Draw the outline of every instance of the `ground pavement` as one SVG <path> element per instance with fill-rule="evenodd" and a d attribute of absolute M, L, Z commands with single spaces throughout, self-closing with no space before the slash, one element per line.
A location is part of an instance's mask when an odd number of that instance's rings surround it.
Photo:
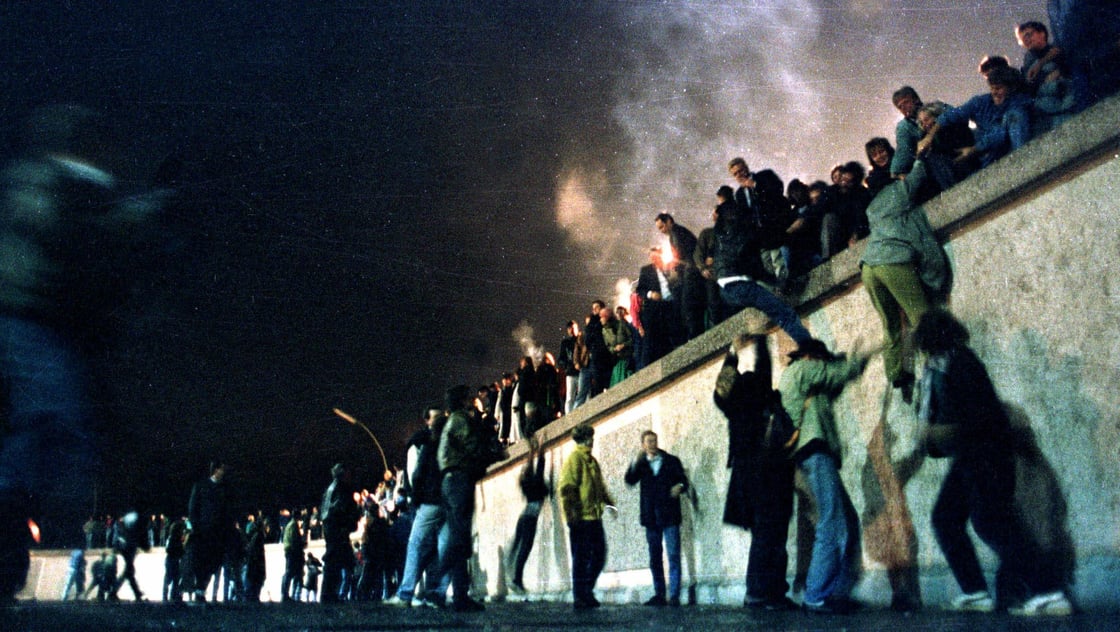
<path fill-rule="evenodd" d="M 596 610 L 574 611 L 570 604 L 550 602 L 488 604 L 485 612 L 465 614 L 427 608 L 412 609 L 370 604 L 195 604 L 60 602 L 21 602 L 13 606 L 0 607 L 0 629 L 24 632 L 51 632 L 155 630 L 194 631 L 260 631 L 274 632 L 324 630 L 353 631 L 376 630 L 488 630 L 499 631 L 532 630 L 584 631 L 597 630 L 638 630 L 704 632 L 751 630 L 838 630 L 896 632 L 948 631 L 975 632 L 1000 631 L 1076 631 L 1120 630 L 1120 613 L 1082 613 L 1067 617 L 1022 618 L 1003 614 L 972 614 L 950 613 L 931 608 L 911 614 L 874 609 L 843 616 L 810 614 L 799 611 L 765 612 L 731 606 L 686 606 L 678 608 L 652 608 L 639 605 L 606 605 Z"/>

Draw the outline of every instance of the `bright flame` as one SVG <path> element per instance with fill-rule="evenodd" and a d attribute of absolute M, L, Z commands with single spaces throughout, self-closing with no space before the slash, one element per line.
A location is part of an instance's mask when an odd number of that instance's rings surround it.
<path fill-rule="evenodd" d="M 627 278 L 619 278 L 615 284 L 615 305 L 620 305 L 626 307 L 629 311 L 630 302 L 630 298 L 632 290 L 632 282 Z"/>
<path fill-rule="evenodd" d="M 675 260 L 673 250 L 671 246 L 671 243 L 668 237 L 662 237 L 660 246 L 661 254 L 662 263 L 667 267 L 672 265 Z"/>
<path fill-rule="evenodd" d="M 27 523 L 30 532 L 33 539 L 36 544 L 41 544 L 41 536 L 40 529 L 37 523 L 33 519 L 28 519 Z"/>
<path fill-rule="evenodd" d="M 348 422 L 355 425 L 357 424 L 357 419 L 345 412 L 335 407 L 333 410 L 334 413 Z"/>

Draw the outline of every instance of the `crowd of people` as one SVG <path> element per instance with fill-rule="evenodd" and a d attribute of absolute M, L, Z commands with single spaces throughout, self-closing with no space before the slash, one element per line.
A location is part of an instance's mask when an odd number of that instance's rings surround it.
<path fill-rule="evenodd" d="M 719 186 L 710 225 L 696 234 L 665 212 L 653 218 L 664 242 L 649 249 L 649 263 L 640 268 L 628 304 L 612 307 L 602 300 L 593 301 L 588 315 L 566 323 L 558 352 L 522 357 L 517 371 L 503 374 L 499 382 L 479 388 L 481 407 L 493 415 L 503 441 L 514 442 L 636 372 L 745 307 L 760 309 L 799 343 L 810 337 L 783 298 L 796 294 L 808 271 L 862 240 L 870 238 L 861 266 L 862 276 L 887 329 L 889 377 L 908 397 L 913 385 L 912 370 L 899 364 L 899 307 L 914 324 L 926 307 L 924 297 L 896 289 L 911 281 L 910 254 L 889 248 L 899 231 L 922 251 L 922 281 L 931 297 L 943 296 L 949 289 L 948 271 L 931 249 L 930 234 L 920 223 L 925 215 L 898 210 L 912 210 L 1117 89 L 1118 45 L 1088 58 L 1081 52 L 1054 45 L 1043 23 L 1031 20 L 1017 26 L 1016 35 L 1025 57 L 1017 70 L 1005 56 L 985 56 L 977 69 L 989 88 L 957 107 L 941 101 L 925 102 L 914 88 L 902 85 L 890 98 L 901 117 L 894 131 L 894 142 L 880 135 L 865 143 L 866 165 L 856 160 L 836 164 L 828 181 L 792 179 L 787 186 L 773 170 L 752 171 L 743 157 L 731 159 L 727 171 L 738 187 Z M 871 205 L 888 190 L 876 208 Z"/>

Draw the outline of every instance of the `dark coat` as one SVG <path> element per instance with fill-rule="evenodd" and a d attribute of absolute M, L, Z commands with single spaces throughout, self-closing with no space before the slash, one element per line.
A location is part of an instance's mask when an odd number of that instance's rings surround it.
<path fill-rule="evenodd" d="M 729 353 L 719 374 L 713 400 L 727 418 L 729 443 L 727 466 L 732 469 L 726 496 L 723 522 L 747 529 L 755 528 L 757 510 L 768 510 L 787 516 L 792 507 L 793 462 L 783 457 L 772 455 L 762 448 L 763 411 L 776 395 L 772 388 L 769 352 L 763 344 L 757 355 L 754 370 L 740 374 L 737 369 L 738 357 Z"/>
<path fill-rule="evenodd" d="M 673 498 L 670 494 L 670 489 L 677 484 L 683 484 L 682 496 L 688 488 L 688 481 L 681 462 L 677 457 L 661 450 L 662 463 L 658 474 L 654 475 L 651 465 L 644 455 L 636 459 L 629 467 L 625 475 L 625 480 L 628 485 L 640 484 L 640 524 L 645 527 L 661 528 L 680 525 L 681 520 L 680 496 Z"/>

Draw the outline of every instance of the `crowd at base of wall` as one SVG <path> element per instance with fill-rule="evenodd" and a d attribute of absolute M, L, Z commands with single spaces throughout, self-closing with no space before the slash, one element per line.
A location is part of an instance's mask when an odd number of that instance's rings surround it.
<path fill-rule="evenodd" d="M 1120 611 L 1120 596 L 1113 588 L 1120 584 L 1120 553 L 1109 558 L 1097 557 L 1079 563 L 1073 595 L 1075 601 L 1082 609 L 1099 612 Z M 35 551 L 27 587 L 17 595 L 18 600 L 58 601 L 68 573 L 69 551 Z M 686 579 L 681 602 L 686 605 L 715 605 L 738 606 L 743 603 L 745 589 L 741 581 L 690 581 Z M 649 597 L 651 587 L 647 579 L 631 584 L 634 571 L 617 573 L 606 572 L 601 578 L 597 593 L 601 601 L 614 604 L 640 604 Z M 939 566 L 924 569 L 920 578 L 924 607 L 933 609 L 946 602 L 954 593 L 955 585 L 946 567 Z M 137 580 L 150 601 L 158 601 L 163 577 L 163 552 L 161 548 L 136 556 Z M 873 570 L 866 572 L 854 595 L 870 607 L 888 608 L 890 590 L 886 572 Z M 281 545 L 266 545 L 267 575 L 261 602 L 279 602 L 279 584 L 283 571 L 284 559 Z M 565 603 L 571 601 L 570 587 L 557 586 L 550 590 L 534 591 L 532 586 L 526 586 L 531 590 L 527 595 L 491 594 L 485 596 L 488 601 L 544 601 Z M 313 543 L 308 550 L 319 556 L 323 553 L 321 543 Z M 128 601 L 132 597 L 127 589 L 122 589 L 121 600 Z M 92 559 L 100 553 L 98 549 L 88 552 Z"/>

